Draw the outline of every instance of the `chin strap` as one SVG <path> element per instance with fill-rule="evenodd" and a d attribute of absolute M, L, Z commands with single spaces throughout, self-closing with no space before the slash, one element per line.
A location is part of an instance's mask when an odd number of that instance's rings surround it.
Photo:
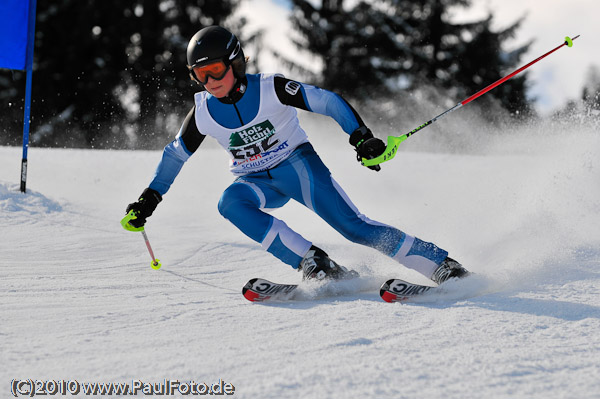
<path fill-rule="evenodd" d="M 224 97 L 219 99 L 222 102 L 228 104 L 233 104 L 240 100 L 246 91 L 247 89 L 247 78 L 245 77 L 242 79 L 238 79 L 231 90 L 228 95 Z"/>

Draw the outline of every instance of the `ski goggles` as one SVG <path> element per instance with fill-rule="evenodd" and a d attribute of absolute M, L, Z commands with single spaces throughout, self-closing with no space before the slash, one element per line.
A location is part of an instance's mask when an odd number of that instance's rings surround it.
<path fill-rule="evenodd" d="M 198 66 L 189 67 L 191 72 L 198 81 L 203 84 L 207 84 L 209 76 L 216 80 L 222 80 L 229 69 L 229 67 L 222 60 L 218 60 L 204 65 Z"/>

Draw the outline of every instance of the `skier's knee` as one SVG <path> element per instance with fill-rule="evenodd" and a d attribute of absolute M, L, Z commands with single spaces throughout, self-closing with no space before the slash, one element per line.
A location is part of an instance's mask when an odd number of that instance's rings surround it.
<path fill-rule="evenodd" d="M 399 242 L 402 240 L 403 234 L 400 230 L 388 226 L 380 225 L 375 225 L 363 222 L 341 226 L 338 230 L 345 238 L 354 243 L 367 246 L 375 249 L 387 255 L 394 253 L 397 248 Z"/>
<path fill-rule="evenodd" d="M 364 226 L 361 222 L 357 224 L 343 224 L 337 227 L 338 232 L 348 240 L 354 243 L 364 245 L 369 245 L 369 240 L 365 236 L 364 232 L 365 232 Z"/>
<path fill-rule="evenodd" d="M 248 187 L 242 184 L 233 184 L 225 190 L 220 199 L 218 205 L 218 209 L 220 214 L 227 219 L 231 219 L 231 217 L 237 214 L 244 209 L 253 208 L 259 208 L 259 203 L 255 193 Z"/>

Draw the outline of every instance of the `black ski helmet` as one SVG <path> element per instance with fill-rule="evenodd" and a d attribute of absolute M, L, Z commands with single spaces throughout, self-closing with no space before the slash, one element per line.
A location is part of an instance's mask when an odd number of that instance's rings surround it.
<path fill-rule="evenodd" d="M 196 77 L 193 71 L 194 67 L 220 60 L 224 62 L 226 66 L 232 66 L 234 76 L 238 78 L 244 78 L 246 69 L 246 60 L 240 43 L 236 36 L 226 29 L 219 26 L 211 26 L 203 28 L 199 31 L 190 39 L 187 49 L 187 65 L 192 79 L 201 85 L 202 84 Z"/>

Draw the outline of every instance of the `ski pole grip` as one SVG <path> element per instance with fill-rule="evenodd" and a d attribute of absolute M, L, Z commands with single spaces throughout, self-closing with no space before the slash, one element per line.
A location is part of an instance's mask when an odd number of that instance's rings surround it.
<path fill-rule="evenodd" d="M 407 134 L 398 137 L 392 136 L 388 136 L 387 144 L 386 149 L 383 154 L 375 158 L 370 159 L 362 158 L 362 164 L 365 166 L 372 166 L 377 165 L 390 160 L 394 158 L 397 152 L 399 144 L 408 138 Z"/>
<path fill-rule="evenodd" d="M 139 231 L 144 231 L 144 227 L 143 226 L 139 227 L 135 227 L 128 223 L 132 220 L 137 218 L 137 213 L 133 210 L 131 210 L 120 222 L 123 228 L 128 231 L 138 232 Z"/>

